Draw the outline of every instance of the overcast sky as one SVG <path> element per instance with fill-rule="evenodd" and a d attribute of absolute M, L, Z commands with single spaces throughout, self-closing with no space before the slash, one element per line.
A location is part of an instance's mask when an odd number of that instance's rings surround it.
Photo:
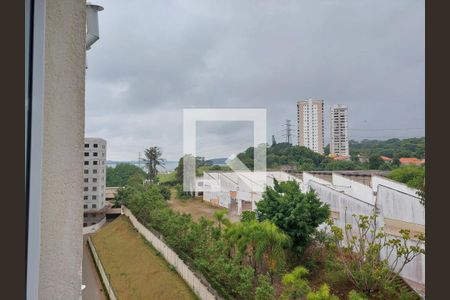
<path fill-rule="evenodd" d="M 423 136 L 425 124 L 424 67 L 424 1 L 408 0 L 363 1 L 325 0 L 293 1 L 231 0 L 154 0 L 98 1 L 106 9 L 99 13 L 100 39 L 88 52 L 88 64 L 86 84 L 86 136 L 101 137 L 108 141 L 108 160 L 133 160 L 148 146 L 160 146 L 166 159 L 177 160 L 182 152 L 182 108 L 266 108 L 268 142 L 273 133 L 278 141 L 283 141 L 283 124 L 287 118 L 292 121 L 296 143 L 296 101 L 310 98 L 325 100 L 325 139 L 329 140 L 328 115 L 329 107 L 334 104 L 344 104 L 349 106 L 349 139 L 385 139 Z M 198 154 L 208 158 L 227 157 L 252 145 L 253 138 L 251 122 L 201 122 L 197 128 Z"/>

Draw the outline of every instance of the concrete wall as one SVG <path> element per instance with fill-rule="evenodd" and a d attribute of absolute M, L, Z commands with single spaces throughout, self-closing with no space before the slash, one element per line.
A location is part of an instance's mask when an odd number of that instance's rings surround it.
<path fill-rule="evenodd" d="M 90 237 L 88 237 L 87 241 L 90 249 L 91 250 L 94 261 L 98 269 L 103 283 L 106 288 L 106 291 L 110 300 L 117 300 L 117 298 L 114 291 L 108 276 L 103 266 L 93 243 L 92 242 Z M 88 300 L 90 299 L 85 299 Z"/>
<path fill-rule="evenodd" d="M 130 220 L 132 224 L 143 237 L 149 242 L 150 242 L 155 249 L 160 252 L 168 263 L 175 267 L 179 274 L 191 288 L 198 297 L 202 300 L 206 300 L 221 299 L 216 291 L 212 289 L 209 283 L 194 272 L 178 256 L 172 249 L 165 244 L 163 240 L 158 237 L 139 222 L 128 208 L 122 207 L 124 213 Z"/>
<path fill-rule="evenodd" d="M 39 283 L 39 299 L 79 299 L 81 295 L 81 275 L 83 244 L 82 236 L 83 162 L 85 70 L 85 1 L 46 0 L 45 61 L 43 143 L 41 229 L 41 241 Z"/>
<path fill-rule="evenodd" d="M 364 201 L 365 202 L 374 205 L 375 203 L 375 198 L 371 187 L 362 183 L 356 181 L 345 177 L 336 173 L 332 173 L 332 178 L 333 184 L 336 188 L 344 190 L 345 193 L 349 195 Z"/>
<path fill-rule="evenodd" d="M 417 196 L 416 191 L 417 193 L 417 189 L 410 188 L 406 185 L 402 183 L 394 181 L 385 177 L 377 176 L 372 176 L 372 188 L 374 192 L 377 192 L 378 186 L 380 184 L 402 192 L 413 196 Z"/>
<path fill-rule="evenodd" d="M 106 215 L 101 221 L 93 225 L 84 227 L 83 226 L 82 231 L 83 235 L 85 234 L 89 234 L 94 233 L 100 229 L 106 222 Z"/>

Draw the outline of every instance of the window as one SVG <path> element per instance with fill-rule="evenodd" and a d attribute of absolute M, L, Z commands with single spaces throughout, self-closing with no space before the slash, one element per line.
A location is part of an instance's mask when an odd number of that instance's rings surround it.
<path fill-rule="evenodd" d="M 83 213 L 83 217 L 85 218 L 89 215 L 87 213 Z"/>
<path fill-rule="evenodd" d="M 97 169 L 93 169 L 93 174 L 97 174 Z"/>
<path fill-rule="evenodd" d="M 84 161 L 84 165 L 89 165 L 89 161 Z"/>
<path fill-rule="evenodd" d="M 96 208 L 96 204 L 92 204 L 92 208 Z"/>
<path fill-rule="evenodd" d="M 93 155 L 95 157 L 97 157 L 98 156 L 98 152 L 94 152 Z"/>
<path fill-rule="evenodd" d="M 92 197 L 92 200 L 96 200 L 97 198 L 96 194 L 95 196 L 94 194 Z"/>
<path fill-rule="evenodd" d="M 84 152 L 84 156 L 87 157 L 89 156 L 89 152 Z"/>
<path fill-rule="evenodd" d="M 88 205 L 86 203 L 84 206 L 84 209 L 87 209 L 88 207 Z"/>
<path fill-rule="evenodd" d="M 93 182 L 97 182 L 97 178 L 93 178 L 92 180 Z"/>
<path fill-rule="evenodd" d="M 93 161 L 93 165 L 98 165 L 98 161 Z"/>
<path fill-rule="evenodd" d="M 87 169 L 85 169 L 84 172 L 84 174 L 89 174 L 89 170 Z"/>
<path fill-rule="evenodd" d="M 94 149 L 95 148 L 98 148 L 98 144 L 93 144 Z"/>
<path fill-rule="evenodd" d="M 84 187 L 84 191 L 88 191 L 88 187 Z"/>
<path fill-rule="evenodd" d="M 88 196 L 86 194 L 84 197 L 84 200 L 88 200 Z"/>
<path fill-rule="evenodd" d="M 85 143 L 84 146 L 85 148 L 89 148 L 89 144 Z"/>
<path fill-rule="evenodd" d="M 87 223 L 83 223 L 83 227 L 87 227 Z"/>
<path fill-rule="evenodd" d="M 92 191 L 97 191 L 97 187 L 93 186 L 95 187 L 92 187 Z"/>

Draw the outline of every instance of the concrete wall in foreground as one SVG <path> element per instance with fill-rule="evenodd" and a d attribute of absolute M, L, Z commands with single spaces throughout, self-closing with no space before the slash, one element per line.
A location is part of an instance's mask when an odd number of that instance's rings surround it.
<path fill-rule="evenodd" d="M 81 287 L 83 242 L 82 231 L 83 208 L 82 204 L 83 194 L 83 162 L 84 116 L 85 66 L 85 36 L 86 32 L 85 13 L 85 1 L 46 0 L 45 56 L 45 70 L 44 93 L 43 146 L 41 228 L 41 243 L 39 277 L 39 299 L 80 299 Z"/>

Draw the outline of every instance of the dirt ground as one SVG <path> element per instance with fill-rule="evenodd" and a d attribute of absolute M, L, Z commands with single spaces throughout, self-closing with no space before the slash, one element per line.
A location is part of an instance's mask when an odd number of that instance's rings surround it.
<path fill-rule="evenodd" d="M 224 210 L 225 208 L 214 206 L 202 200 L 202 197 L 197 197 L 193 199 L 180 200 L 173 197 L 168 202 L 171 208 L 176 211 L 183 213 L 187 213 L 191 214 L 194 220 L 198 220 L 202 216 L 210 220 L 214 220 L 213 216 L 215 212 L 220 210 Z M 226 217 L 232 222 L 236 222 L 240 220 L 240 216 L 236 213 L 232 213 L 228 212 Z"/>
<path fill-rule="evenodd" d="M 166 299 L 171 300 L 198 299 L 192 291 L 178 274 L 170 269 L 166 261 L 160 256 L 158 256 L 156 250 L 149 244 L 145 240 L 134 228 L 126 216 L 122 215 L 110 223 L 106 225 L 91 237 L 106 271 L 110 277 L 112 285 L 118 299 Z"/>

